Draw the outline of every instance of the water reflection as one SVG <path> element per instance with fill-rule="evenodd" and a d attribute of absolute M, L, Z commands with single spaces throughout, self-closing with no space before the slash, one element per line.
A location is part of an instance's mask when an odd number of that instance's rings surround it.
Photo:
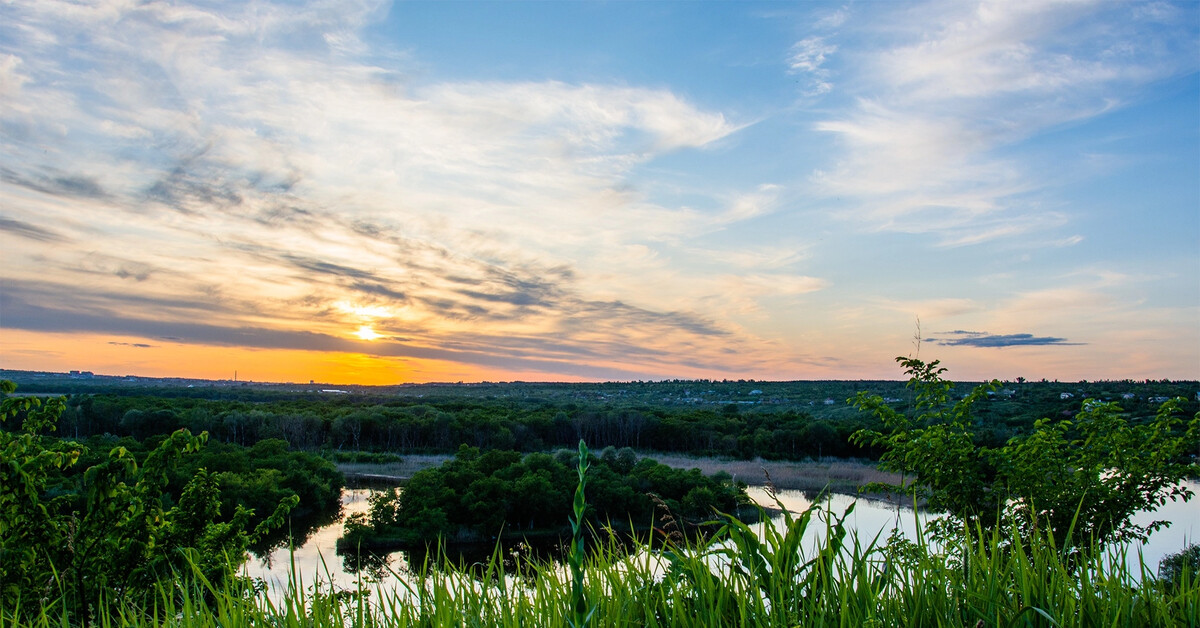
<path fill-rule="evenodd" d="M 348 552 L 341 554 L 342 566 L 343 571 L 349 574 L 353 574 L 363 577 L 366 582 L 378 582 L 383 580 L 393 573 L 403 572 L 407 573 L 407 569 L 401 569 L 392 558 L 400 558 L 405 565 L 413 564 L 406 556 L 399 552 L 384 554 L 378 554 L 371 552 Z"/>
<path fill-rule="evenodd" d="M 565 564 L 570 550 L 570 529 L 564 528 L 561 537 L 552 535 L 529 538 L 506 538 L 498 545 L 495 540 L 475 543 L 457 543 L 440 549 L 435 545 L 420 548 L 397 550 L 381 555 L 370 552 L 348 552 L 341 554 L 343 569 L 348 573 L 363 573 L 374 579 L 389 571 L 402 571 L 396 565 L 414 566 L 417 572 L 440 568 L 448 562 L 456 573 L 465 573 L 484 579 L 497 574 L 486 574 L 489 568 L 498 566 L 503 574 L 524 577 L 530 570 L 526 568 L 532 564 Z M 631 534 L 626 527 L 620 530 L 605 528 L 596 531 L 587 539 L 587 547 L 594 548 L 601 546 L 614 550 L 618 554 L 627 553 L 635 548 L 651 547 L 658 550 L 663 544 L 663 532 L 647 529 Z M 710 535 L 717 530 L 717 526 L 710 526 L 703 529 L 689 528 L 688 537 L 700 537 Z"/>
<path fill-rule="evenodd" d="M 292 549 L 285 545 L 255 556 L 246 566 L 249 577 L 262 579 L 272 588 L 285 588 L 290 574 L 300 575 L 307 584 L 319 579 L 343 588 L 353 588 L 360 576 L 367 582 L 384 582 L 398 575 L 402 577 L 411 572 L 411 568 L 438 564 L 428 550 L 406 550 L 377 555 L 369 552 L 336 554 L 336 542 L 343 532 L 343 521 L 351 514 L 369 511 L 371 488 L 357 487 L 343 490 L 341 516 L 324 526 L 305 532 L 305 540 Z M 563 562 L 568 547 L 561 539 L 517 542 L 502 549 L 502 562 L 507 573 L 519 572 L 518 566 L 533 560 Z M 881 502 L 858 500 L 860 504 L 847 522 L 848 527 L 871 527 L 877 522 L 889 522 L 895 519 L 894 506 Z M 488 564 L 496 550 L 495 544 L 457 545 L 450 553 L 453 561 L 462 568 Z M 783 506 L 795 512 L 807 509 L 818 496 L 800 491 L 781 491 L 778 496 Z M 856 497 L 836 494 L 827 500 L 829 510 L 840 514 L 849 504 L 855 502 Z M 752 487 L 748 494 L 758 503 L 772 509 L 776 506 L 763 489 Z M 633 543 L 628 535 L 616 534 L 603 542 Z M 783 526 L 783 519 L 777 512 L 772 515 L 772 525 Z M 824 526 L 811 526 L 809 535 L 815 535 Z M 639 535 L 644 542 L 649 532 Z M 911 519 L 911 508 L 906 511 Z"/>
<path fill-rule="evenodd" d="M 366 488 L 347 488 L 342 491 L 341 508 L 341 517 L 323 527 L 305 531 L 305 542 L 280 547 L 266 554 L 251 559 L 246 566 L 247 576 L 263 579 L 271 590 L 285 590 L 290 575 L 298 576 L 298 580 L 308 583 L 318 580 L 344 588 L 353 588 L 359 576 L 345 568 L 335 549 L 337 539 L 342 536 L 344 519 L 348 515 L 369 510 L 368 499 L 372 489 Z"/>
<path fill-rule="evenodd" d="M 273 531 L 249 548 L 250 552 L 255 559 L 271 562 L 273 557 L 281 550 L 288 550 L 292 545 L 303 546 L 309 543 L 313 535 L 322 529 L 339 522 L 343 519 L 344 511 L 339 504 L 339 508 L 323 513 L 301 518 L 289 518 L 288 526 Z"/>
<path fill-rule="evenodd" d="M 842 520 L 847 529 L 852 531 L 858 542 L 865 546 L 873 542 L 877 545 L 882 544 L 895 529 L 908 538 L 915 538 L 919 519 L 922 526 L 929 520 L 929 514 L 911 507 L 911 499 L 887 499 L 837 493 L 820 495 L 811 491 L 783 490 L 776 494 L 779 503 L 793 514 L 802 512 L 818 504 L 823 512 L 819 520 L 810 524 L 804 536 L 802 546 L 807 549 L 815 546 L 825 532 L 825 517 L 832 515 Z M 756 503 L 772 506 L 775 502 L 764 487 L 750 487 L 747 492 Z M 778 515 L 771 518 L 771 523 L 782 532 L 786 524 L 783 515 Z M 854 509 L 846 514 L 852 504 Z"/>
<path fill-rule="evenodd" d="M 396 577 L 410 573 L 410 566 L 417 565 L 417 571 L 428 562 L 437 563 L 424 551 L 398 551 L 383 555 L 336 554 L 336 541 L 342 535 L 344 518 L 352 513 L 368 511 L 371 488 L 345 488 L 342 497 L 341 518 L 306 533 L 305 540 L 293 549 L 283 546 L 250 561 L 245 568 L 249 576 L 262 579 L 275 590 L 285 589 L 291 573 L 307 586 L 318 581 L 352 591 L 361 576 L 366 583 L 385 583 Z M 929 516 L 909 505 L 836 493 L 820 498 L 821 509 L 841 517 L 853 503 L 854 508 L 843 522 L 861 545 L 884 543 L 894 530 L 909 538 L 915 537 L 919 519 L 923 527 Z M 1143 513 L 1135 516 L 1135 523 L 1143 524 L 1156 519 L 1172 521 L 1172 526 L 1155 533 L 1146 544 L 1131 548 L 1127 559 L 1136 561 L 1140 550 L 1146 564 L 1154 570 L 1164 555 L 1180 551 L 1188 543 L 1200 540 L 1200 497 L 1187 503 L 1169 502 L 1154 513 Z M 561 543 L 553 541 L 544 543 L 522 543 L 505 550 L 504 561 L 508 570 L 531 558 L 553 559 L 564 555 Z M 495 550 L 494 545 L 485 545 L 456 548 L 457 563 L 467 566 L 487 563 Z M 777 494 L 780 503 L 795 514 L 814 505 L 818 495 L 794 490 L 784 490 Z M 812 549 L 825 532 L 825 526 L 813 523 L 805 534 L 803 548 Z M 751 487 L 747 493 L 758 503 L 769 507 L 775 504 L 762 487 Z M 774 514 L 769 523 L 782 529 L 785 524 L 782 515 Z M 1192 489 L 1200 492 L 1200 483 L 1190 482 Z"/>

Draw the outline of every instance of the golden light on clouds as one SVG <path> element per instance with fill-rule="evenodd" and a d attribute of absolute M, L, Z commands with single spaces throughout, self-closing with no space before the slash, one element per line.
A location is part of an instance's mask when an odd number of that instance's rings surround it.
<path fill-rule="evenodd" d="M 354 335 L 363 340 L 372 341 L 384 337 L 379 334 L 369 325 L 363 325 L 358 328 Z"/>
<path fill-rule="evenodd" d="M 362 305 L 344 301 L 339 301 L 333 305 L 342 313 L 352 315 L 364 320 L 391 318 L 396 314 L 389 308 L 383 306 L 373 305 Z"/>
<path fill-rule="evenodd" d="M 997 3 L 981 18 L 974 3 L 916 2 L 842 15 L 841 2 L 796 3 L 794 35 L 736 2 L 717 12 L 630 3 L 598 20 L 591 5 L 570 2 L 559 17 L 587 41 L 602 41 L 620 18 L 650 25 L 595 71 L 590 47 L 557 46 L 551 58 L 532 57 L 484 19 L 464 25 L 449 4 L 291 2 L 280 12 L 274 3 L 120 3 L 100 11 L 45 0 L 8 0 L 0 42 L 0 197 L 0 368 L 104 373 L 334 383 L 416 381 L 708 378 L 807 379 L 898 377 L 892 356 L 910 352 L 914 319 L 923 321 L 928 351 L 961 378 L 1195 379 L 1200 357 L 1196 172 L 1198 3 L 1072 3 Z M 775 59 L 750 76 L 672 23 L 715 18 L 738 58 Z M 505 4 L 509 20 L 542 20 L 539 5 Z M 415 40 L 388 15 L 429 25 L 431 36 Z"/>

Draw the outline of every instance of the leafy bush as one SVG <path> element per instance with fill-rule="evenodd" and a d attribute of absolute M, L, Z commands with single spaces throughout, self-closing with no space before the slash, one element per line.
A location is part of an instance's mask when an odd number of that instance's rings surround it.
<path fill-rule="evenodd" d="M 1169 588 L 1174 589 L 1185 587 L 1187 582 L 1200 582 L 1200 544 L 1193 543 L 1177 553 L 1171 554 L 1163 558 L 1160 562 L 1158 576 L 1161 582 Z"/>
<path fill-rule="evenodd" d="M 140 463 L 125 447 L 118 446 L 78 475 L 76 490 L 49 491 L 51 477 L 73 466 L 87 450 L 81 444 L 48 438 L 41 433 L 52 429 L 63 406 L 62 399 L 13 398 L 14 384 L 0 380 L 0 421 L 16 420 L 21 432 L 0 431 L 0 608 L 32 607 L 48 593 L 57 593 L 65 614 L 82 622 L 101 601 L 120 604 L 143 602 L 161 579 L 173 580 L 177 573 L 194 571 L 209 582 L 219 583 L 232 577 L 252 540 L 279 524 L 298 499 L 281 502 L 273 515 L 251 532 L 248 528 L 250 511 L 239 508 L 226 522 L 218 519 L 220 500 L 215 476 L 201 469 L 185 485 L 173 507 L 165 492 L 170 470 L 183 458 L 200 450 L 208 435 L 179 430 L 162 440 Z"/>
<path fill-rule="evenodd" d="M 1200 412 L 1186 423 L 1178 415 L 1182 399 L 1164 402 L 1151 422 L 1130 422 L 1117 404 L 1086 399 L 1074 420 L 1038 420 L 1030 434 L 1015 436 L 1000 448 L 981 443 L 974 406 L 1000 385 L 995 381 L 979 386 L 959 400 L 951 400 L 952 384 L 941 377 L 946 371 L 938 363 L 903 357 L 897 359 L 910 377 L 908 385 L 915 393 L 914 417 L 896 412 L 880 397 L 862 392 L 850 402 L 879 418 L 889 431 L 860 430 L 854 437 L 857 442 L 882 447 L 881 468 L 906 474 L 911 480 L 904 484 L 871 487 L 913 493 L 926 500 L 931 508 L 946 511 L 969 524 L 1015 531 L 1026 540 L 1045 530 L 1059 546 L 1109 543 L 1145 538 L 1150 532 L 1170 524 L 1160 520 L 1141 527 L 1130 522 L 1137 511 L 1153 510 L 1171 499 L 1189 500 L 1193 493 L 1180 481 L 1200 471 L 1188 456 L 1200 442 Z"/>
<path fill-rule="evenodd" d="M 577 465 L 570 452 L 563 456 L 495 450 L 485 452 L 463 445 L 453 459 L 436 468 L 419 471 L 400 489 L 379 492 L 371 498 L 370 514 L 352 518 L 339 548 L 421 546 L 440 538 L 446 541 L 485 541 L 503 534 L 514 537 L 564 532 L 575 486 L 571 473 Z M 631 453 L 589 456 L 588 499 L 590 521 L 623 527 L 649 527 L 655 518 L 655 502 L 648 495 L 653 494 L 677 515 L 694 522 L 710 519 L 716 510 L 731 512 L 748 501 L 742 485 L 735 485 L 727 474 L 706 477 L 698 470 L 678 470 L 645 458 L 637 460 Z"/>

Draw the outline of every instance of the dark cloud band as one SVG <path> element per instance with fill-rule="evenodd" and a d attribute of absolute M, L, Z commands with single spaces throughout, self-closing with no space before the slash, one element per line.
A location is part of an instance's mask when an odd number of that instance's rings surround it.
<path fill-rule="evenodd" d="M 547 352 L 525 350 L 519 347 L 509 350 L 496 337 L 480 338 L 477 346 L 488 350 L 451 349 L 413 345 L 393 339 L 368 343 L 321 333 L 251 327 L 234 327 L 192 322 L 132 318 L 105 311 L 84 311 L 36 305 L 9 293 L 0 293 L 0 309 L 3 313 L 3 328 L 50 332 L 103 333 L 154 338 L 192 344 L 270 349 L 279 349 L 370 354 L 383 357 L 429 359 L 476 365 L 513 371 L 529 371 L 607 380 L 629 380 L 655 377 L 653 373 L 584 364 L 568 360 L 559 361 L 536 358 Z M 526 338 L 523 342 L 537 348 L 538 340 Z"/>
<path fill-rule="evenodd" d="M 1028 333 L 1006 334 L 991 334 L 984 332 L 954 331 L 946 333 L 944 338 L 930 338 L 930 342 L 946 346 L 968 346 L 986 348 L 1000 348 L 1016 346 L 1076 346 L 1084 343 L 1068 342 L 1065 338 L 1046 336 L 1036 336 Z"/>

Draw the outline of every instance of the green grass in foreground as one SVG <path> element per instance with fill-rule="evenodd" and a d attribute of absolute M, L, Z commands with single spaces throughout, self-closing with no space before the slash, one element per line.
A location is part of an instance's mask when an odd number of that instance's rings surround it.
<path fill-rule="evenodd" d="M 445 557 L 394 578 L 392 586 L 358 584 L 353 591 L 333 591 L 327 583 L 305 589 L 303 575 L 293 572 L 281 598 L 237 586 L 237 579 L 217 588 L 205 580 L 199 567 L 159 585 L 138 608 L 97 600 L 87 617 L 70 617 L 64 609 L 65 594 L 15 602 L 14 608 L 0 608 L 0 628 L 68 626 L 198 626 L 356 627 L 725 626 L 1132 626 L 1200 626 L 1200 583 L 1187 566 L 1170 581 L 1157 580 L 1139 555 L 1133 570 L 1126 567 L 1126 549 L 1057 549 L 1052 534 L 1032 536 L 1027 543 L 1008 543 L 1020 534 L 968 528 L 943 533 L 942 550 L 928 544 L 929 533 L 919 530 L 915 542 L 898 537 L 862 544 L 844 526 L 845 517 L 816 505 L 796 516 L 784 510 L 784 524 L 764 523 L 761 532 L 729 515 L 719 517 L 723 527 L 710 539 L 652 545 L 647 537 L 630 548 L 613 534 L 592 552 L 584 552 L 583 518 L 586 507 L 587 449 L 580 443 L 569 570 L 553 563 L 521 562 L 517 574 L 507 573 L 499 546 L 486 563 L 459 567 Z M 824 527 L 813 547 L 803 547 L 804 532 L 811 526 Z"/>
<path fill-rule="evenodd" d="M 1150 566 L 1126 569 L 1123 550 L 1088 552 L 1085 558 L 1067 558 L 1045 541 L 1010 548 L 996 533 L 962 531 L 959 550 L 945 554 L 932 551 L 922 536 L 913 542 L 859 544 L 843 525 L 842 517 L 817 507 L 788 519 L 782 530 L 769 525 L 761 537 L 747 525 L 731 520 L 717 537 L 694 546 L 652 551 L 643 543 L 631 552 L 615 539 L 591 551 L 582 564 L 582 594 L 592 612 L 590 626 L 1200 626 L 1200 582 L 1187 572 L 1174 585 L 1155 580 Z M 0 627 L 91 625 L 104 626 L 366 626 L 564 626 L 575 611 L 572 571 L 553 564 L 522 563 L 517 574 L 504 574 L 499 551 L 487 564 L 459 567 L 444 558 L 394 580 L 395 588 L 360 584 L 356 590 L 331 593 L 328 586 L 305 587 L 303 575 L 294 573 L 288 590 L 274 602 L 262 593 L 228 587 L 214 588 L 195 576 L 160 585 L 151 603 L 137 609 L 97 603 L 92 620 L 65 617 L 53 596 L 0 610 Z M 806 526 L 823 526 L 822 540 L 807 549 L 799 543 Z"/>

